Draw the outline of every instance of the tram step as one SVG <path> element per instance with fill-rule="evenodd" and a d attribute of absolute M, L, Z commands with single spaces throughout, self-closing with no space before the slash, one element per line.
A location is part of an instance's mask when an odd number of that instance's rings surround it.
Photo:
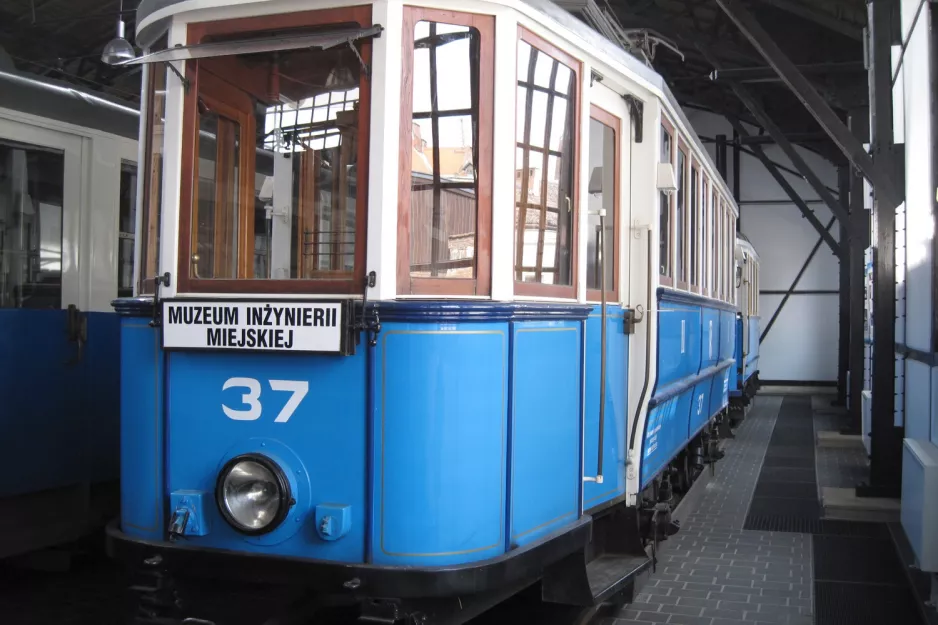
<path fill-rule="evenodd" d="M 628 584 L 633 583 L 640 574 L 651 566 L 652 560 L 645 556 L 636 556 L 620 554 L 605 554 L 594 560 L 587 565 L 587 576 L 594 604 L 597 605 L 619 592 Z"/>

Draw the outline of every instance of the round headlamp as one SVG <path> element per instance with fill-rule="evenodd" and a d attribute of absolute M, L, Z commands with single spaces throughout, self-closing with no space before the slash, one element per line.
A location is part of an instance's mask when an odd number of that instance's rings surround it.
<path fill-rule="evenodd" d="M 225 465 L 219 475 L 216 487 L 216 501 L 223 516 L 230 525 L 240 532 L 251 535 L 263 534 L 273 530 L 285 519 L 291 504 L 290 486 L 283 472 L 277 464 L 265 456 L 258 454 L 246 454 L 235 457 Z"/>

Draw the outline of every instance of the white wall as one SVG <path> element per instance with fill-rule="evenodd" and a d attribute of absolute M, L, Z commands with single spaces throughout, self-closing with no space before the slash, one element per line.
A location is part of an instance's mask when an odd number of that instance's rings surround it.
<path fill-rule="evenodd" d="M 760 257 L 761 266 L 760 291 L 787 291 L 819 238 L 816 231 L 787 196 L 758 159 L 743 152 L 740 159 L 741 231 L 752 243 Z M 838 326 L 838 295 L 791 295 L 760 348 L 760 379 L 765 380 L 819 381 L 834 382 L 837 378 Z M 798 284 L 796 290 L 839 290 L 839 261 L 823 242 Z M 731 125 L 721 117 L 697 110 L 685 109 L 687 115 L 700 137 L 713 137 L 723 133 L 732 141 L 733 131 Z M 811 152 L 796 148 L 825 184 L 834 190 L 837 186 L 837 171 L 831 163 Z M 763 331 L 778 308 L 783 296 L 760 294 L 761 320 Z M 817 199 L 817 195 L 801 177 L 782 173 L 803 200 Z M 776 145 L 763 145 L 769 159 L 792 168 L 790 162 Z M 808 204 L 825 226 L 831 218 L 830 210 L 823 204 Z M 732 189 L 733 149 L 727 148 L 727 172 Z M 764 205 L 744 204 L 748 200 L 783 200 L 780 204 Z M 830 232 L 839 240 L 839 223 L 835 221 Z M 715 160 L 715 144 L 707 144 L 708 150 Z"/>

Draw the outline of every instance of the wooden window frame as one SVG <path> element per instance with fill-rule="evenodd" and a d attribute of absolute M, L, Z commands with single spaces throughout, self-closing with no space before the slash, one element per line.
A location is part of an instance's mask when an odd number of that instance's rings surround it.
<path fill-rule="evenodd" d="M 249 240 L 254 241 L 254 177 L 246 174 L 255 172 L 255 150 L 243 147 L 252 145 L 255 134 L 255 123 L 250 98 L 243 92 L 211 73 L 207 72 L 200 75 L 200 98 L 221 117 L 237 123 L 239 127 L 239 156 L 238 205 L 234 208 L 238 231 L 236 252 L 237 278 L 248 278 L 253 272 L 253 255 L 249 256 L 242 253 Z M 224 185 L 216 179 L 215 190 L 213 275 L 218 275 L 226 260 L 218 255 L 219 243 L 225 238 L 223 234 L 225 213 L 221 210 Z M 198 223 L 198 206 L 199 200 L 198 185 L 194 184 L 192 190 L 191 222 L 193 226 Z M 216 136 L 216 169 L 223 154 L 224 146 Z M 199 179 L 199 159 L 194 158 L 191 170 L 193 179 Z M 198 253 L 197 239 L 192 237 L 188 258 Z M 197 134 L 193 147 L 195 154 L 199 154 L 200 138 Z M 219 278 L 206 278 L 211 281 Z"/>
<path fill-rule="evenodd" d="M 519 25 L 516 43 L 515 67 L 516 71 L 515 86 L 516 94 L 520 77 L 517 71 L 517 57 L 519 45 L 522 41 L 548 55 L 569 68 L 574 76 L 573 128 L 574 134 L 571 158 L 571 165 L 573 173 L 572 195 L 571 200 L 573 216 L 572 220 L 571 263 L 571 285 L 560 285 L 524 282 L 517 280 L 517 261 L 519 238 L 523 237 L 524 227 L 520 221 L 514 232 L 514 250 L 511 268 L 515 295 L 537 297 L 549 297 L 565 299 L 576 299 L 578 287 L 579 246 L 580 184 L 580 165 L 582 90 L 581 78 L 582 72 L 582 62 L 573 56 L 524 27 Z M 514 141 L 517 150 L 517 113 L 516 111 Z M 517 204 L 513 200 L 513 211 Z"/>
<path fill-rule="evenodd" d="M 613 165 L 614 171 L 613 178 L 614 182 L 613 199 L 613 230 L 614 234 L 612 244 L 613 253 L 611 261 L 613 265 L 612 278 L 612 284 L 606 291 L 606 301 L 618 301 L 619 293 L 620 272 L 619 268 L 620 252 L 620 198 L 621 136 L 621 119 L 613 114 L 591 103 L 590 110 L 590 118 L 612 129 L 614 133 L 614 154 Z M 587 289 L 586 296 L 588 301 L 600 301 L 602 297 L 601 289 Z"/>
<path fill-rule="evenodd" d="M 165 155 L 164 151 L 165 123 L 159 141 L 161 146 L 158 164 L 154 162 L 154 143 L 157 139 L 154 134 L 154 109 L 158 78 L 162 77 L 162 88 L 166 89 L 167 75 L 170 71 L 165 65 L 160 64 L 151 66 L 148 71 L 146 97 L 146 109 L 147 113 L 145 134 L 146 140 L 144 159 L 140 165 L 143 176 L 143 191 L 139 209 L 143 210 L 142 221 L 142 231 L 137 242 L 141 246 L 139 254 L 135 253 L 141 262 L 138 278 L 138 294 L 154 294 L 155 284 L 153 278 L 159 274 L 159 253 L 160 231 L 162 220 L 162 183 L 165 176 Z M 159 181 L 156 175 L 160 171 Z"/>
<path fill-rule="evenodd" d="M 239 265 L 247 263 L 246 277 L 231 279 L 199 279 L 190 276 L 195 172 L 194 165 L 198 124 L 198 106 L 200 74 L 197 61 L 186 61 L 184 74 L 191 84 L 184 97 L 179 215 L 177 280 L 178 292 L 323 295 L 327 294 L 360 295 L 363 285 L 367 243 L 368 184 L 369 168 L 371 101 L 371 80 L 362 72 L 359 84 L 358 151 L 355 248 L 353 270 L 348 278 L 304 279 L 253 279 L 253 212 L 248 220 L 250 231 L 239 233 L 241 241 L 248 233 L 247 246 L 239 249 Z M 208 36 L 241 34 L 269 30 L 283 30 L 336 23 L 357 22 L 363 29 L 372 26 L 372 6 L 364 5 L 332 9 L 315 10 L 195 23 L 188 25 L 187 45 L 196 45 Z M 364 62 L 370 65 L 372 57 L 372 43 L 367 39 L 362 42 L 360 53 Z M 250 180 L 250 196 L 254 197 L 253 168 L 250 174 L 242 177 Z M 255 147 L 253 142 L 241 148 L 253 154 Z"/>
<path fill-rule="evenodd" d="M 491 295 L 491 279 L 493 176 L 495 21 L 495 16 L 411 6 L 404 6 L 403 21 L 400 142 L 399 155 L 400 178 L 398 204 L 398 219 L 397 290 L 399 295 L 453 295 L 486 296 Z M 414 53 L 413 33 L 418 22 L 427 21 L 475 28 L 480 34 L 479 90 L 478 121 L 479 125 L 478 150 L 479 155 L 476 217 L 475 278 L 413 278 L 410 274 L 410 254 L 412 142 Z"/>
<path fill-rule="evenodd" d="M 659 273 L 659 281 L 661 285 L 673 287 L 675 283 L 675 229 L 676 207 L 676 193 L 667 195 L 669 215 L 669 233 L 659 233 L 659 236 L 668 236 L 668 255 L 667 264 L 668 272 L 664 274 Z M 670 162 L 675 169 L 677 145 L 674 125 L 662 114 L 661 121 L 662 127 L 670 139 Z M 656 162 L 660 162 L 660 151 L 656 156 Z M 660 218 L 658 224 L 660 228 Z"/>
<path fill-rule="evenodd" d="M 689 207 L 688 203 L 689 193 L 689 173 L 690 153 L 688 145 L 680 135 L 678 141 L 677 153 L 675 157 L 674 166 L 678 176 L 682 179 L 681 193 L 684 197 L 684 204 L 681 239 L 682 239 L 681 272 L 675 271 L 679 268 L 675 266 L 674 278 L 678 288 L 684 290 L 689 290 L 689 252 L 688 221 Z M 684 155 L 684 164 L 683 171 L 677 171 L 680 153 Z M 674 210 L 675 222 L 673 228 L 676 237 L 676 216 L 677 212 L 676 207 L 677 198 L 675 193 L 675 206 Z M 680 273 L 685 275 L 682 281 Z"/>
<path fill-rule="evenodd" d="M 689 279 L 690 291 L 696 294 L 700 294 L 702 290 L 700 277 L 701 271 L 701 238 L 699 234 L 701 227 L 701 207 L 700 203 L 701 191 L 701 178 L 700 161 L 692 155 L 689 170 L 689 179 L 688 190 L 691 195 L 691 200 L 689 205 L 692 218 L 690 222 L 693 226 L 688 234 Z"/>

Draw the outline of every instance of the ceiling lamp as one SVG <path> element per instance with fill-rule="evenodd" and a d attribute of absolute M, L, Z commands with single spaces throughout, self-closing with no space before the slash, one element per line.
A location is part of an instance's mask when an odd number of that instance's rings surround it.
<path fill-rule="evenodd" d="M 117 36 L 108 43 L 105 47 L 102 54 L 101 61 L 109 65 L 115 65 L 121 62 L 135 58 L 135 52 L 133 47 L 125 38 L 125 25 L 122 18 L 122 2 L 121 0 L 120 11 L 117 28 Z"/>

